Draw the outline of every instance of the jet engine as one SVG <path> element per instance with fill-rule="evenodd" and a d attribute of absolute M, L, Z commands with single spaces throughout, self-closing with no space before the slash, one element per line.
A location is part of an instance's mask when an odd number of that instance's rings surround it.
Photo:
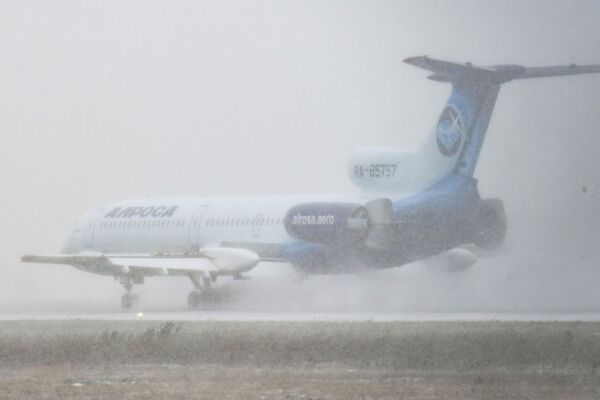
<path fill-rule="evenodd" d="M 476 214 L 474 234 L 473 237 L 473 243 L 479 247 L 486 250 L 493 250 L 502 244 L 506 235 L 507 229 L 507 220 L 503 202 L 499 199 L 486 199 L 481 202 Z"/>
<path fill-rule="evenodd" d="M 290 236 L 310 243 L 329 244 L 352 241 L 364 243 L 371 248 L 380 249 L 389 247 L 394 237 L 395 229 L 392 202 L 388 199 L 375 199 L 363 205 L 351 203 L 305 203 L 292 207 L 288 212 L 285 218 L 285 227 Z"/>

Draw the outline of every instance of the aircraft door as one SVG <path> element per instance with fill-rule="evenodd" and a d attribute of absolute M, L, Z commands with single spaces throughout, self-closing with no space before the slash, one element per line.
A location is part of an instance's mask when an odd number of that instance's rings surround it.
<path fill-rule="evenodd" d="M 83 232 L 84 238 L 84 243 L 86 248 L 92 249 L 94 244 L 94 235 L 96 226 L 100 215 L 100 211 L 94 213 L 84 221 L 85 225 L 83 226 L 84 234 Z"/>
<path fill-rule="evenodd" d="M 188 241 L 191 248 L 195 250 L 199 250 L 202 244 L 201 241 L 201 229 L 203 218 L 207 210 L 208 206 L 200 206 L 195 212 L 193 217 L 190 222 L 188 237 Z"/>
<path fill-rule="evenodd" d="M 264 217 L 262 213 L 259 213 L 253 218 L 252 223 L 252 234 L 255 239 L 256 239 L 260 238 L 261 228 L 264 222 Z"/>

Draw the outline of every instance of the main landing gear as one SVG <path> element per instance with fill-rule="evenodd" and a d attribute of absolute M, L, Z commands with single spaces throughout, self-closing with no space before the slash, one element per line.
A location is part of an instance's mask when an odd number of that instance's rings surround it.
<path fill-rule="evenodd" d="M 193 284 L 195 288 L 188 296 L 188 307 L 191 309 L 197 309 L 203 304 L 211 302 L 211 282 L 215 282 L 216 278 L 211 277 L 205 274 L 191 273 L 190 272 L 189 277 Z"/>
<path fill-rule="evenodd" d="M 188 306 L 192 309 L 196 309 L 204 304 L 215 302 L 211 288 L 213 282 L 216 282 L 217 276 L 206 273 L 193 272 L 188 275 L 195 288 L 188 296 Z M 136 294 L 132 294 L 132 289 L 135 284 L 142 284 L 144 280 L 142 275 L 128 273 L 124 273 L 117 276 L 120 283 L 124 288 L 126 292 L 121 299 L 121 306 L 123 310 L 128 310 L 135 306 L 139 303 L 139 296 Z"/>
<path fill-rule="evenodd" d="M 119 277 L 119 280 L 122 286 L 125 288 L 126 292 L 121 299 L 121 305 L 122 309 L 127 310 L 139 303 L 139 295 L 131 293 L 133 286 L 133 280 L 129 274 L 124 274 Z"/>

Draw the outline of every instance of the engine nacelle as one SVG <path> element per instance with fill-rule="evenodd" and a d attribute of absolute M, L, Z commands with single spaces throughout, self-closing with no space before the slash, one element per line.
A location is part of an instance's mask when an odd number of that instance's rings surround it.
<path fill-rule="evenodd" d="M 365 234 L 364 227 L 357 226 L 361 221 L 366 223 L 366 219 L 360 219 L 365 213 L 364 207 L 358 204 L 348 203 L 316 203 L 305 203 L 297 205 L 291 208 L 286 215 L 285 220 L 285 224 L 286 230 L 290 236 L 307 242 L 327 244 L 342 240 L 363 239 Z"/>
<path fill-rule="evenodd" d="M 473 238 L 473 243 L 479 247 L 486 250 L 493 250 L 502 244 L 506 235 L 507 229 L 507 220 L 503 202 L 499 199 L 486 199 L 481 202 L 477 213 Z"/>

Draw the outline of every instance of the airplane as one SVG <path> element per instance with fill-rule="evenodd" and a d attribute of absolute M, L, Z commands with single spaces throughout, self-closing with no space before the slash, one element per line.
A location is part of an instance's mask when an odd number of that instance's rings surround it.
<path fill-rule="evenodd" d="M 188 276 L 195 288 L 188 297 L 188 306 L 195 309 L 206 302 L 213 282 L 223 275 L 241 279 L 261 261 L 287 262 L 307 274 L 355 273 L 359 271 L 395 267 L 415 261 L 443 257 L 458 268 L 472 265 L 477 258 L 468 246 L 491 252 L 503 243 L 507 230 L 507 218 L 502 199 L 481 199 L 474 173 L 501 85 L 513 80 L 600 72 L 600 65 L 576 65 L 527 68 L 517 65 L 476 66 L 470 63 L 461 64 L 421 56 L 404 59 L 406 63 L 430 71 L 429 79 L 452 84 L 451 94 L 432 131 L 415 153 L 388 147 L 363 148 L 351 157 L 348 169 L 350 179 L 361 191 L 349 195 L 138 199 L 119 201 L 101 206 L 86 213 L 76 224 L 59 255 L 26 255 L 21 258 L 22 262 L 70 265 L 80 270 L 115 277 L 126 289 L 120 303 L 125 310 L 140 300 L 132 291 L 133 285 L 142 284 L 146 277 L 171 275 Z"/>

